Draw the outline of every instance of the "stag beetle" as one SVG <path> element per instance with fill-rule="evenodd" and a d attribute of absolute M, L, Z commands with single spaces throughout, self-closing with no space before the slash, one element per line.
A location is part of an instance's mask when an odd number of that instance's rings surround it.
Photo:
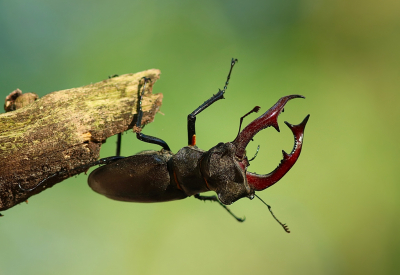
<path fill-rule="evenodd" d="M 143 113 L 142 108 L 142 98 L 146 84 L 150 79 L 144 78 L 143 89 L 139 96 L 138 112 L 136 124 L 133 128 L 137 138 L 142 141 L 159 145 L 163 148 L 159 151 L 144 151 L 132 156 L 126 157 L 119 156 L 121 141 L 121 135 L 119 134 L 117 144 L 117 156 L 104 158 L 88 165 L 89 166 L 104 164 L 91 172 L 88 178 L 88 184 L 94 191 L 114 200 L 133 202 L 162 202 L 182 199 L 191 196 L 204 201 L 216 201 L 222 206 L 237 220 L 241 222 L 245 220 L 236 216 L 226 207 L 241 198 L 246 197 L 252 200 L 256 196 L 267 206 L 273 216 L 286 231 L 290 232 L 287 226 L 279 221 L 271 211 L 271 207 L 255 195 L 255 191 L 261 191 L 271 186 L 282 178 L 296 162 L 300 154 L 302 147 L 304 131 L 309 115 L 298 125 L 286 124 L 291 130 L 294 136 L 294 147 L 290 155 L 283 151 L 283 159 L 277 168 L 269 174 L 261 175 L 246 171 L 249 164 L 245 149 L 248 144 L 259 131 L 272 125 L 279 133 L 277 118 L 288 101 L 295 98 L 305 98 L 300 95 L 291 95 L 283 97 L 271 108 L 240 131 L 243 118 L 250 114 L 259 110 L 258 105 L 240 119 L 239 132 L 233 142 L 219 143 L 208 151 L 204 151 L 196 146 L 196 135 L 195 128 L 196 116 L 215 102 L 223 98 L 229 82 L 233 67 L 237 63 L 238 59 L 232 59 L 230 68 L 224 88 L 210 98 L 187 116 L 188 144 L 174 155 L 165 141 L 161 139 L 143 134 L 141 123 Z M 208 191 L 215 191 L 218 196 L 205 196 L 199 194 Z"/>

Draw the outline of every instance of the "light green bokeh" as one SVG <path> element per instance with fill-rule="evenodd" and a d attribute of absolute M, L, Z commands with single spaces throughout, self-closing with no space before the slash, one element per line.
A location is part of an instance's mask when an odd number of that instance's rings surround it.
<path fill-rule="evenodd" d="M 292 233 L 287 235 L 270 216 L 266 207 L 258 201 L 240 200 L 231 207 L 234 212 L 247 217 L 246 223 L 238 224 L 217 205 L 192 199 L 159 204 L 134 204 L 111 201 L 91 191 L 84 175 L 70 179 L 5 212 L 0 221 L 0 274 L 366 274 L 396 274 L 400 268 L 399 176 L 395 170 L 398 165 L 400 58 L 400 2 L 388 1 L 176 1 L 0 1 L 0 100 L 16 88 L 42 96 L 52 91 L 81 86 L 104 79 L 109 75 L 130 73 L 152 68 L 159 68 L 163 74 L 153 90 L 164 94 L 163 106 L 155 121 L 144 129 L 145 133 L 165 139 L 175 152 L 186 144 L 186 116 L 224 84 L 231 57 L 238 58 L 225 98 L 199 115 L 197 120 L 198 146 L 206 150 L 220 142 L 232 141 L 237 132 L 240 117 L 258 104 L 264 112 L 285 94 L 302 94 L 308 99 L 291 101 L 279 119 L 281 133 L 271 129 L 260 132 L 247 148 L 250 156 L 261 145 L 259 154 L 248 170 L 269 173 L 281 160 L 281 149 L 290 152 L 294 139 L 283 120 L 296 124 L 310 113 L 302 155 L 294 167 L 277 185 L 259 194 L 273 207 L 276 215 L 290 226 Z M 139 142 L 132 133 L 123 135 L 123 156 L 158 147 Z M 115 137 L 102 146 L 102 157 L 114 155 Z M 257 117 L 253 114 L 245 123 Z"/>

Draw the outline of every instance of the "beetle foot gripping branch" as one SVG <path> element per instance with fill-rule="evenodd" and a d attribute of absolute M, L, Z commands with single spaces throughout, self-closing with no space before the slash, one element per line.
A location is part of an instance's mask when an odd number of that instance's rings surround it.
<path fill-rule="evenodd" d="M 291 168 L 299 158 L 302 147 L 304 132 L 305 127 L 309 118 L 309 114 L 299 125 L 293 125 L 287 122 L 284 123 L 291 129 L 294 136 L 294 147 L 292 151 L 289 155 L 283 150 L 283 159 L 277 168 L 269 174 L 260 175 L 246 171 L 247 182 L 251 189 L 255 191 L 261 191 L 271 186 L 282 178 Z M 285 105 L 289 100 L 296 98 L 305 98 L 300 95 L 291 95 L 283 97 L 272 107 L 266 112 L 248 125 L 236 138 L 232 143 L 236 146 L 236 156 L 243 161 L 239 161 L 245 168 L 247 165 L 247 159 L 245 156 L 245 148 L 253 137 L 261 130 L 271 126 L 275 128 L 279 132 L 279 128 L 277 120 L 278 116 L 282 112 Z"/>

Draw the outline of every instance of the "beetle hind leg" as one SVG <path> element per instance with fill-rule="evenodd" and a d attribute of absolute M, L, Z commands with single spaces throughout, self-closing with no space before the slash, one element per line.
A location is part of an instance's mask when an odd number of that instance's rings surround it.
<path fill-rule="evenodd" d="M 228 207 L 223 204 L 218 200 L 217 196 L 213 195 L 214 196 L 206 196 L 198 194 L 194 195 L 195 198 L 204 201 L 213 201 L 217 202 L 233 217 L 239 222 L 244 222 L 245 220 L 245 216 L 244 218 L 240 218 L 238 217 L 233 213 L 231 211 Z"/>

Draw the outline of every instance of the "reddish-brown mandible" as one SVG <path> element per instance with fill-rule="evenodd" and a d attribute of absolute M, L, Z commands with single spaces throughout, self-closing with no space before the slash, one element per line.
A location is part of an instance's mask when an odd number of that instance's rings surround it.
<path fill-rule="evenodd" d="M 264 175 L 260 175 L 246 171 L 246 176 L 249 186 L 256 191 L 260 191 L 269 187 L 281 179 L 291 168 L 295 163 L 299 157 L 301 152 L 305 127 L 309 118 L 308 114 L 305 119 L 299 125 L 293 125 L 287 122 L 284 123 L 290 128 L 293 133 L 295 141 L 293 150 L 289 155 L 283 150 L 283 159 L 277 168 L 271 173 Z M 279 128 L 277 120 L 285 105 L 290 100 L 296 98 L 305 98 L 300 95 L 291 95 L 283 97 L 272 107 L 266 112 L 252 122 L 240 132 L 236 138 L 232 143 L 236 146 L 236 155 L 239 159 L 244 159 L 246 147 L 252 138 L 261 130 L 271 126 L 275 128 L 279 132 Z M 244 162 L 248 160 L 242 160 L 243 167 L 246 164 Z"/>

